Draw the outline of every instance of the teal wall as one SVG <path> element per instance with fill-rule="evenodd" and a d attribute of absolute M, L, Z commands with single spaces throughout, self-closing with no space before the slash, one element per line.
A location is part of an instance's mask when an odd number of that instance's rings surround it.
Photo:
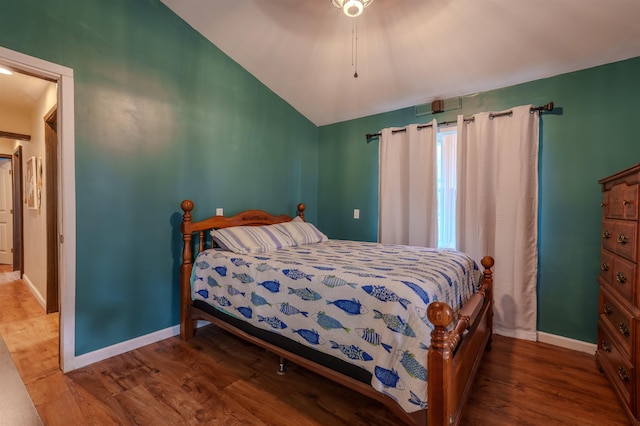
<path fill-rule="evenodd" d="M 625 61 L 466 97 L 462 101 L 462 109 L 436 115 L 439 122 L 454 120 L 458 114 L 470 115 L 484 111 L 495 111 L 525 104 L 542 105 L 552 100 L 556 106 L 554 113 L 542 115 L 541 134 L 539 221 L 539 245 L 538 330 L 587 342 L 597 342 L 597 319 L 600 213 L 601 194 L 598 179 L 640 162 L 640 136 L 636 121 L 640 115 L 638 100 L 640 93 L 640 57 Z M 319 227 L 330 237 L 375 241 L 377 237 L 378 168 L 378 140 L 366 144 L 364 135 L 387 127 L 426 122 L 433 119 L 432 115 L 416 117 L 413 107 L 351 121 L 320 127 L 319 145 L 318 206 Z M 353 220 L 353 208 L 359 208 L 361 219 Z"/>
<path fill-rule="evenodd" d="M 157 0 L 59 0 L 52 2 L 33 0 L 0 0 L 0 46 L 73 68 L 75 85 L 75 121 L 77 233 L 76 355 L 82 354 L 178 324 L 178 268 L 180 252 L 180 202 L 187 197 L 195 201 L 194 219 L 201 219 L 223 206 L 226 215 L 257 206 L 269 211 L 295 213 L 297 202 L 308 204 L 307 218 L 316 221 L 318 128 L 210 43 Z"/>

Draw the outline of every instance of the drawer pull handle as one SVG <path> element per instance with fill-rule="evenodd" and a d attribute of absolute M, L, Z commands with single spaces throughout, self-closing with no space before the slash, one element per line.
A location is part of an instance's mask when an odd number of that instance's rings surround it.
<path fill-rule="evenodd" d="M 628 239 L 627 235 L 621 234 L 617 237 L 617 241 L 618 243 L 623 245 L 627 243 Z"/>
<path fill-rule="evenodd" d="M 602 263 L 601 267 L 601 271 L 605 272 L 609 271 L 609 265 L 606 263 Z"/>
<path fill-rule="evenodd" d="M 601 207 L 605 207 L 608 205 L 606 203 L 602 202 L 600 204 Z"/>
<path fill-rule="evenodd" d="M 621 272 L 618 272 L 616 275 L 616 280 L 621 284 L 625 284 L 627 280 L 626 276 Z"/>
<path fill-rule="evenodd" d="M 625 336 L 629 336 L 630 332 L 629 328 L 628 327 L 625 323 L 621 322 L 620 322 L 619 326 L 619 330 L 622 335 Z"/>
<path fill-rule="evenodd" d="M 603 339 L 602 344 L 602 348 L 605 352 L 610 353 L 611 351 L 611 349 L 609 345 Z"/>
<path fill-rule="evenodd" d="M 631 201 L 625 200 L 623 200 L 623 206 L 627 206 L 631 204 Z"/>
<path fill-rule="evenodd" d="M 625 367 L 620 366 L 619 368 L 618 366 L 618 375 L 620 379 L 624 382 L 628 382 L 629 381 L 629 377 L 628 374 L 624 368 Z"/>
<path fill-rule="evenodd" d="M 609 315 L 612 313 L 612 309 L 611 308 L 609 305 L 605 303 L 603 306 L 603 310 L 604 314 Z"/>
<path fill-rule="evenodd" d="M 606 231 L 602 232 L 602 238 L 605 239 L 609 239 L 611 234 L 610 233 L 609 231 Z"/>

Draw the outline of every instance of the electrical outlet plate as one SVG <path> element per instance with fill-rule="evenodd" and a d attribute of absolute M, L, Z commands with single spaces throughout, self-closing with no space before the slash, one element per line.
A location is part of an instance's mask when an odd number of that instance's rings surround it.
<path fill-rule="evenodd" d="M 219 216 L 223 216 L 223 208 L 216 208 L 216 215 Z"/>
<path fill-rule="evenodd" d="M 359 209 L 354 209 L 354 216 L 353 214 L 354 219 L 359 219 L 360 213 Z"/>

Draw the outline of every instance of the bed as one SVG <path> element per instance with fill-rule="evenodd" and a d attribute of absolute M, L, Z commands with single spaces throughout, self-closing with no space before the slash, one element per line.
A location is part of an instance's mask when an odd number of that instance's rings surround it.
<path fill-rule="evenodd" d="M 304 205 L 300 203 L 296 217 L 276 216 L 260 210 L 249 210 L 231 217 L 215 216 L 199 221 L 192 221 L 193 201 L 186 200 L 180 205 L 184 213 L 181 228 L 183 240 L 182 262 L 180 268 L 180 337 L 186 340 L 194 335 L 196 320 L 205 320 L 280 356 L 279 372 L 284 373 L 284 361 L 288 360 L 383 403 L 408 425 L 447 425 L 458 424 L 485 349 L 490 347 L 492 328 L 492 257 L 482 258 L 482 272 L 472 259 L 460 252 L 329 239 L 311 224 L 304 221 Z"/>

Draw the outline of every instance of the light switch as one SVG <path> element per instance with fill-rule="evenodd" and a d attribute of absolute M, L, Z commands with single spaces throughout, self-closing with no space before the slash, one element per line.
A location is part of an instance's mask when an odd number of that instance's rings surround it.
<path fill-rule="evenodd" d="M 219 216 L 223 216 L 223 208 L 216 208 L 216 215 Z"/>
<path fill-rule="evenodd" d="M 360 213 L 359 209 L 354 209 L 354 213 L 353 215 L 354 219 L 359 219 Z"/>

